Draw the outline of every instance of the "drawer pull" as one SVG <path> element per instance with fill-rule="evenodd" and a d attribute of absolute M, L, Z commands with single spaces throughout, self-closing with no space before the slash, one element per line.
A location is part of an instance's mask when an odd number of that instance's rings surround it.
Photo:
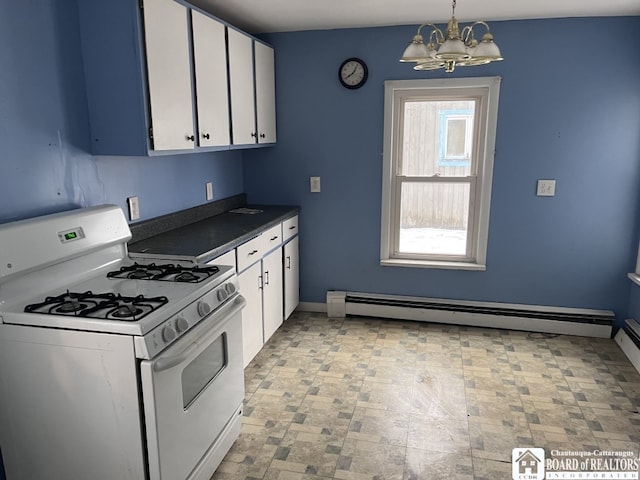
<path fill-rule="evenodd" d="M 259 250 L 253 250 L 251 253 L 250 251 L 248 255 L 252 256 L 253 255 L 259 252 L 257 251 Z"/>
<path fill-rule="evenodd" d="M 297 226 L 293 225 L 289 227 L 289 230 L 292 230 L 296 228 L 296 227 Z"/>
<path fill-rule="evenodd" d="M 270 241 L 274 241 L 274 240 L 278 239 L 278 236 L 275 236 L 271 238 Z"/>

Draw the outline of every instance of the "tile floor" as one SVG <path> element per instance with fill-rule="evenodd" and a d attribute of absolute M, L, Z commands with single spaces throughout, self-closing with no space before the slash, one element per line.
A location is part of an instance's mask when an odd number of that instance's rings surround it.
<path fill-rule="evenodd" d="M 334 479 L 427 479 L 431 480 L 474 479 L 511 479 L 511 449 L 519 447 L 572 450 L 623 449 L 638 453 L 640 442 L 640 376 L 612 340 L 565 336 L 549 337 L 541 334 L 367 318 L 328 319 L 325 314 L 297 312 L 281 327 L 245 371 L 246 394 L 242 433 L 214 475 L 213 480 L 240 479 L 291 480 Z"/>

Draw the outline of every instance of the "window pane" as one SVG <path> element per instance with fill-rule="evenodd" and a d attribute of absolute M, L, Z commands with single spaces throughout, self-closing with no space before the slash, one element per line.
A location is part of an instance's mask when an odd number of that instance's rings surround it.
<path fill-rule="evenodd" d="M 463 118 L 450 118 L 447 120 L 446 143 L 446 157 L 449 158 L 453 157 L 462 158 L 466 157 L 466 135 L 467 121 Z"/>
<path fill-rule="evenodd" d="M 222 370 L 227 364 L 227 355 L 226 334 L 222 334 L 208 347 L 199 355 L 182 371 L 182 377 L 183 407 L 186 409 L 191 403 L 210 383 Z"/>
<path fill-rule="evenodd" d="M 466 255 L 469 209 L 470 183 L 427 183 L 403 182 L 401 192 L 400 231 L 399 236 L 399 253 L 409 253 L 443 255 Z"/>
<path fill-rule="evenodd" d="M 402 157 L 399 162 L 398 174 L 405 176 L 466 176 L 471 175 L 473 158 L 466 158 L 469 153 L 468 146 L 473 144 L 473 131 L 475 108 L 475 100 L 444 101 L 440 100 L 418 100 L 404 102 L 402 142 Z M 445 160 L 450 153 L 452 158 L 462 160 L 450 162 Z"/>

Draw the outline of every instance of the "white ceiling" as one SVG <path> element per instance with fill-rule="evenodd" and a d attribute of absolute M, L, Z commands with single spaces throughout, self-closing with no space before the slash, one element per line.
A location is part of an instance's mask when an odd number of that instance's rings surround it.
<path fill-rule="evenodd" d="M 423 22 L 444 23 L 451 17 L 451 0 L 188 0 L 193 4 L 251 33 L 277 32 L 396 25 L 418 25 Z M 600 16 L 627 16 L 640 15 L 640 0 L 458 0 L 456 10 L 456 18 L 462 22 L 474 20 L 500 20 Z M 576 46 L 585 44 L 586 38 L 576 40 Z M 594 32 L 584 33 L 593 39 Z"/>

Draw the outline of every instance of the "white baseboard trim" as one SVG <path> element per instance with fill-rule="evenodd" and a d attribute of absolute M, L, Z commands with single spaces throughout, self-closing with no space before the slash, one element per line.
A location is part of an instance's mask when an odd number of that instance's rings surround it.
<path fill-rule="evenodd" d="M 617 333 L 614 338 L 615 341 L 633 365 L 640 374 L 640 350 L 633 341 L 623 329 L 620 329 Z"/>
<path fill-rule="evenodd" d="M 296 308 L 296 311 L 307 312 L 312 312 L 327 313 L 327 307 L 326 303 L 304 302 L 300 302 Z"/>

